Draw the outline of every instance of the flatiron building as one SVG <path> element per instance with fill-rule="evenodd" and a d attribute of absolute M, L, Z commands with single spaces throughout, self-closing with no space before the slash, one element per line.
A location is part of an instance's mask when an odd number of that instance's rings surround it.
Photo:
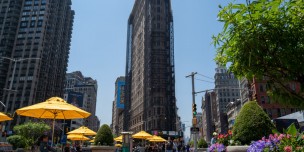
<path fill-rule="evenodd" d="M 136 132 L 141 130 L 152 131 L 176 131 L 176 109 L 175 86 L 174 55 L 174 42 L 173 19 L 170 0 L 135 0 L 133 8 L 128 21 L 127 47 L 126 60 L 126 73 L 125 78 L 126 82 L 125 87 L 125 98 L 124 121 L 123 130 Z"/>

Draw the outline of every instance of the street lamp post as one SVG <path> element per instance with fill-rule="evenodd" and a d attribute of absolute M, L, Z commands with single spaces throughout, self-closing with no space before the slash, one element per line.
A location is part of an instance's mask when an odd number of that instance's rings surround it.
<path fill-rule="evenodd" d="M 17 63 L 18 62 L 26 60 L 38 60 L 41 58 L 22 58 L 16 59 L 14 58 L 2 57 L 3 59 L 7 59 L 13 62 L 14 62 L 14 66 L 11 79 L 10 82 L 10 84 L 8 89 L 4 88 L 4 90 L 6 90 L 10 92 L 11 91 L 18 91 L 16 90 L 12 90 L 13 83 L 16 69 Z M 7 100 L 5 105 L 7 105 L 8 100 Z M 10 97 L 9 95 L 8 98 Z"/>
<path fill-rule="evenodd" d="M 8 89 L 4 88 L 4 90 L 8 91 L 8 95 L 6 101 L 5 100 L 5 105 L 8 105 L 8 103 L 10 99 L 11 92 L 17 92 L 17 90 L 12 90 L 14 78 L 16 70 L 17 64 L 17 62 L 20 62 L 26 60 L 38 60 L 41 58 L 15 58 L 3 57 L 1 58 L 9 60 L 13 62 L 14 62 L 14 66 L 11 79 L 10 80 L 10 84 Z M 5 112 L 9 111 L 8 110 L 8 107 L 7 106 L 3 106 L 5 107 Z M 10 126 L 10 123 L 12 122 L 9 122 L 8 126 Z"/>

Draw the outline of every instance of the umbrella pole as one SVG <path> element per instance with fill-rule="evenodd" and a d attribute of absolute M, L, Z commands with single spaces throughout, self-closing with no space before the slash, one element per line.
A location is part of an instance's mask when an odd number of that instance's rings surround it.
<path fill-rule="evenodd" d="M 52 138 L 51 147 L 53 147 L 53 144 L 54 134 L 55 120 L 55 116 L 53 120 L 52 134 Z"/>

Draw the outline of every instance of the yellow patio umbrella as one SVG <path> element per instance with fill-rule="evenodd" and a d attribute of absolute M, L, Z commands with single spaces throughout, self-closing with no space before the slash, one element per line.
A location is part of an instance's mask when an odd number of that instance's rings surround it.
<path fill-rule="evenodd" d="M 67 136 L 67 139 L 74 140 L 79 140 L 84 141 L 91 140 L 89 138 L 83 135 L 71 134 Z"/>
<path fill-rule="evenodd" d="M 48 99 L 44 102 L 39 103 L 29 106 L 18 109 L 16 112 L 18 115 L 30 117 L 48 119 L 53 119 L 52 138 L 52 145 L 53 147 L 54 127 L 55 123 L 55 119 L 75 119 L 86 118 L 91 115 L 91 114 L 77 107 L 67 103 L 66 101 L 58 97 L 53 97 Z"/>
<path fill-rule="evenodd" d="M 92 136 L 97 134 L 97 133 L 90 129 L 84 126 L 83 126 L 79 127 L 79 128 L 69 132 L 66 134 L 78 134 Z"/>
<path fill-rule="evenodd" d="M 95 142 L 93 138 L 92 140 L 88 141 L 91 143 L 94 143 Z"/>
<path fill-rule="evenodd" d="M 122 144 L 115 144 L 115 147 L 122 147 Z"/>
<path fill-rule="evenodd" d="M 152 137 L 147 139 L 148 140 L 151 142 L 165 142 L 166 140 L 159 136 L 153 135 Z"/>
<path fill-rule="evenodd" d="M 141 131 L 131 136 L 134 138 L 141 139 L 146 139 L 152 137 L 152 135 L 144 131 Z"/>
<path fill-rule="evenodd" d="M 114 140 L 118 142 L 122 142 L 122 135 L 121 135 L 118 137 L 114 138 Z"/>
<path fill-rule="evenodd" d="M 5 121 L 11 120 L 13 119 L 3 113 L 1 111 L 0 113 L 0 122 Z"/>

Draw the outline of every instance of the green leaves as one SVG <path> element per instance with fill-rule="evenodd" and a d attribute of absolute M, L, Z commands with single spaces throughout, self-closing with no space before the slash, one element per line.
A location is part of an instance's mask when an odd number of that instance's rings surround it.
<path fill-rule="evenodd" d="M 294 136 L 296 136 L 298 132 L 294 123 L 293 123 L 287 128 L 286 133 L 287 134 Z"/>
<path fill-rule="evenodd" d="M 304 1 L 292 0 L 287 1 L 279 0 L 272 1 L 266 0 L 254 0 L 250 4 L 235 4 L 231 3 L 221 9 L 218 14 L 219 20 L 224 23 L 222 31 L 213 37 L 213 43 L 217 49 L 215 60 L 218 64 L 225 65 L 231 62 L 230 70 L 239 77 L 245 76 L 248 78 L 261 78 L 266 75 L 272 82 L 271 87 L 280 91 L 270 90 L 273 96 L 279 96 L 276 101 L 299 107 L 304 109 L 304 94 L 303 90 L 292 91 L 283 87 L 286 83 L 292 82 L 296 82 L 303 86 L 304 84 Z M 288 99 L 281 100 L 287 94 Z"/>
<path fill-rule="evenodd" d="M 9 142 L 16 148 L 28 148 L 35 144 L 35 141 L 45 132 L 51 129 L 50 126 L 43 122 L 28 122 L 23 124 L 15 126 L 13 129 L 16 134 L 17 135 L 10 136 L 8 139 Z"/>
<path fill-rule="evenodd" d="M 99 129 L 95 138 L 95 142 L 94 140 L 95 145 L 111 145 L 109 146 L 113 145 L 114 139 L 113 141 L 113 137 L 110 127 L 108 125 L 104 124 L 105 125 L 102 125 Z"/>
<path fill-rule="evenodd" d="M 234 140 L 240 141 L 243 144 L 250 144 L 251 142 L 252 141 L 261 139 L 263 136 L 267 136 L 271 133 L 274 128 L 274 126 L 269 117 L 262 109 L 257 103 L 256 101 L 248 101 L 242 108 L 236 119 L 233 129 L 233 136 Z"/>

